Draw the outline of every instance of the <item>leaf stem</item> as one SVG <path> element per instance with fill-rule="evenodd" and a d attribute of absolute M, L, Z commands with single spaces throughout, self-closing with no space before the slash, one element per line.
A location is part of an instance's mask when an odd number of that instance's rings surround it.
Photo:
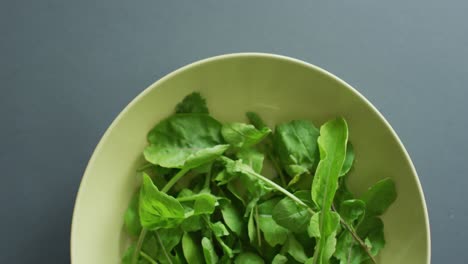
<path fill-rule="evenodd" d="M 356 240 L 365 251 L 368 256 L 370 257 L 371 261 L 375 264 L 377 263 L 375 259 L 369 250 L 368 246 L 367 246 L 357 234 L 354 229 L 345 222 L 340 215 L 340 222 L 348 231 L 353 236 L 354 240 Z M 338 211 L 336 209 L 333 203 L 332 206 L 332 210 L 336 212 Z"/>
<path fill-rule="evenodd" d="M 340 221 L 343 226 L 348 230 L 353 237 L 360 245 L 365 251 L 370 258 L 373 263 L 375 264 L 377 263 L 375 259 L 369 250 L 369 248 L 368 247 L 356 233 L 351 226 L 349 226 L 340 216 Z"/>
<path fill-rule="evenodd" d="M 140 255 L 152 264 L 157 264 L 157 262 L 150 256 L 144 252 L 142 251 L 140 251 Z"/>
<path fill-rule="evenodd" d="M 169 182 L 165 185 L 161 191 L 161 192 L 165 193 L 181 178 L 191 169 L 188 168 L 182 168 L 178 173 L 171 178 Z"/>
<path fill-rule="evenodd" d="M 284 194 L 288 197 L 290 198 L 298 204 L 308 209 L 310 213 L 315 214 L 316 212 L 305 203 L 296 196 L 277 184 L 264 176 L 261 175 L 257 173 L 252 170 L 248 170 L 247 172 L 252 175 L 268 184 L 280 192 Z"/>
<path fill-rule="evenodd" d="M 131 262 L 133 264 L 137 264 L 138 258 L 140 254 L 141 248 L 145 238 L 148 230 L 144 228 L 143 228 L 140 234 L 136 245 L 134 250 Z"/>

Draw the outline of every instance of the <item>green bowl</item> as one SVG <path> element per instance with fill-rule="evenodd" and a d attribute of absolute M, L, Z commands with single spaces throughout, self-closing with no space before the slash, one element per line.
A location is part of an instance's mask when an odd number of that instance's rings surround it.
<path fill-rule="evenodd" d="M 123 215 L 133 192 L 139 183 L 134 170 L 143 162 L 142 151 L 146 144 L 146 134 L 157 122 L 171 114 L 176 103 L 191 91 L 199 91 L 205 96 L 212 115 L 222 121 L 245 121 L 245 111 L 256 111 L 271 125 L 293 119 L 308 119 L 319 125 L 332 117 L 344 116 L 349 124 L 350 140 L 355 147 L 356 161 L 349 182 L 352 191 L 359 195 L 379 179 L 390 177 L 396 182 L 398 198 L 383 217 L 387 244 L 378 257 L 378 263 L 384 264 L 391 263 L 430 264 L 430 237 L 428 217 L 423 193 L 414 167 L 404 147 L 395 132 L 381 114 L 361 95 L 349 85 L 335 76 L 313 65 L 291 58 L 271 54 L 241 53 L 219 56 L 199 61 L 174 71 L 153 84 L 133 100 L 119 115 L 105 133 L 90 160 L 82 180 L 75 205 L 71 235 L 71 260 L 73 264 L 94 264 L 119 263 L 127 241 L 123 226 Z"/>

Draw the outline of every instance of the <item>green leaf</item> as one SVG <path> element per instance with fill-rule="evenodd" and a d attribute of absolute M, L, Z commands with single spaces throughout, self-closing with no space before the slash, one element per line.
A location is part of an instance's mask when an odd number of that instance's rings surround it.
<path fill-rule="evenodd" d="M 283 256 L 285 255 L 277 254 L 274 258 L 272 262 L 272 264 L 284 264 L 288 262 L 288 261 L 287 257 Z"/>
<path fill-rule="evenodd" d="M 125 213 L 124 218 L 124 224 L 127 232 L 131 235 L 137 237 L 140 233 L 142 228 L 141 226 L 140 219 L 138 211 L 139 197 L 139 192 L 136 192 L 133 196 Z"/>
<path fill-rule="evenodd" d="M 366 217 L 363 221 L 358 227 L 357 232 L 360 237 L 365 238 L 371 243 L 371 251 L 373 255 L 376 255 L 381 248 L 385 245 L 384 232 L 383 233 L 384 225 L 380 218 L 373 216 L 375 217 Z"/>
<path fill-rule="evenodd" d="M 184 220 L 184 209 L 180 203 L 174 198 L 164 193 L 160 192 L 152 182 L 148 175 L 144 174 L 143 179 L 143 183 L 140 191 L 139 208 L 140 221 L 142 226 L 150 230 L 155 230 L 161 228 L 169 228 L 178 226 Z"/>
<path fill-rule="evenodd" d="M 262 258 L 256 254 L 251 252 L 246 252 L 239 254 L 235 259 L 234 263 L 237 264 L 264 264 L 264 262 Z"/>
<path fill-rule="evenodd" d="M 264 154 L 253 148 L 244 148 L 246 149 L 241 149 L 236 155 L 243 163 L 249 165 L 255 172 L 259 173 L 262 171 L 264 159 Z"/>
<path fill-rule="evenodd" d="M 233 206 L 231 202 L 227 202 L 229 203 L 223 203 L 221 206 L 221 211 L 224 221 L 229 228 L 236 234 L 240 236 L 243 229 L 243 220 L 240 214 L 237 209 Z"/>
<path fill-rule="evenodd" d="M 178 227 L 174 228 L 161 229 L 156 231 L 163 244 L 165 249 L 169 252 L 170 251 L 179 244 L 182 238 L 183 234 L 183 230 Z"/>
<path fill-rule="evenodd" d="M 302 174 L 310 171 L 313 167 L 316 159 L 317 145 L 317 139 L 319 135 L 319 131 L 315 128 L 313 124 L 304 120 L 296 120 L 279 125 L 276 128 L 274 136 L 274 145 L 281 164 L 288 174 L 293 177 L 298 177 Z"/>
<path fill-rule="evenodd" d="M 343 176 L 347 174 L 350 170 L 352 168 L 355 156 L 354 151 L 353 145 L 349 142 L 347 143 L 346 154 L 345 159 L 339 176 Z"/>
<path fill-rule="evenodd" d="M 319 212 L 315 214 L 310 218 L 310 222 L 307 231 L 309 236 L 312 237 L 319 238 L 321 237 L 320 230 L 320 223 L 319 225 L 320 219 L 320 212 Z"/>
<path fill-rule="evenodd" d="M 362 196 L 362 200 L 366 203 L 366 211 L 367 215 L 374 215 L 378 216 L 383 214 L 388 208 L 396 199 L 397 194 L 394 182 L 389 178 L 385 178 L 369 188 L 367 192 Z"/>
<path fill-rule="evenodd" d="M 268 127 L 262 119 L 257 113 L 253 112 L 247 112 L 246 115 L 250 123 L 258 129 L 262 129 L 266 127 Z"/>
<path fill-rule="evenodd" d="M 286 252 L 290 255 L 297 261 L 301 263 L 304 263 L 307 259 L 308 258 L 306 254 L 305 253 L 303 246 L 298 242 L 292 234 L 289 234 L 288 238 L 282 250 L 282 251 Z"/>
<path fill-rule="evenodd" d="M 202 264 L 203 262 L 203 257 L 202 252 L 199 251 L 199 243 L 196 243 L 193 238 L 189 233 L 185 233 L 183 236 L 182 241 L 182 247 L 185 258 L 188 264 Z"/>
<path fill-rule="evenodd" d="M 255 243 L 253 242 L 256 241 L 257 237 L 256 227 L 254 221 L 254 209 L 252 206 L 252 210 L 251 208 L 250 213 L 248 223 L 248 236 L 251 243 Z"/>
<path fill-rule="evenodd" d="M 336 234 L 338 231 L 340 220 L 340 216 L 336 212 L 326 211 L 321 211 L 319 216 L 319 230 L 320 236 L 317 240 L 317 242 L 314 254 L 314 258 L 316 259 L 316 263 L 320 263 L 322 264 L 329 263 L 329 260 L 335 251 L 336 245 Z"/>
<path fill-rule="evenodd" d="M 213 161 L 222 155 L 229 147 L 229 145 L 225 144 L 227 145 L 217 145 L 213 147 L 202 149 L 188 156 L 183 166 L 185 168 L 195 168 L 200 166 L 205 165 Z"/>
<path fill-rule="evenodd" d="M 321 210 L 330 210 L 336 190 L 338 186 L 338 177 L 343 165 L 345 157 L 348 132 L 346 121 L 342 118 L 338 118 L 324 124 L 320 130 L 320 136 L 318 139 L 318 143 L 320 151 L 320 159 L 312 185 L 312 198 Z"/>
<path fill-rule="evenodd" d="M 193 232 L 201 230 L 203 225 L 202 222 L 201 216 L 199 215 L 193 215 L 183 220 L 182 224 L 181 225 L 182 230 L 186 232 Z"/>
<path fill-rule="evenodd" d="M 353 226 L 355 221 L 362 218 L 364 215 L 366 207 L 365 203 L 361 200 L 355 199 L 351 199 L 353 200 L 349 200 L 343 201 L 340 207 L 339 213 L 341 217 L 348 225 Z"/>
<path fill-rule="evenodd" d="M 197 92 L 193 92 L 185 97 L 181 102 L 176 105 L 175 113 L 203 113 L 208 114 L 209 112 L 206 104 L 206 100 Z"/>
<path fill-rule="evenodd" d="M 196 196 L 194 204 L 194 215 L 205 214 L 211 214 L 214 212 L 217 201 L 216 197 L 208 193 L 201 193 L 197 195 Z"/>
<path fill-rule="evenodd" d="M 210 227 L 213 232 L 213 233 L 216 237 L 227 236 L 229 235 L 229 232 L 223 223 L 218 221 L 218 222 L 215 223 L 210 225 Z"/>
<path fill-rule="evenodd" d="M 277 203 L 278 203 L 279 199 L 272 199 L 258 205 L 259 218 L 258 216 L 258 224 L 261 231 L 263 232 L 265 240 L 269 245 L 273 247 L 279 244 L 283 244 L 286 240 L 288 236 L 289 231 L 276 223 L 272 216 L 273 210 Z"/>
<path fill-rule="evenodd" d="M 254 175 L 255 171 L 249 166 L 242 161 L 238 160 L 234 161 L 228 158 L 223 156 L 222 159 L 225 164 L 226 172 L 233 175 L 238 175 L 239 180 L 242 182 L 244 188 L 246 188 L 250 196 L 250 200 L 253 200 L 254 198 L 258 198 L 270 192 L 271 192 L 272 188 L 267 184 Z"/>
<path fill-rule="evenodd" d="M 272 216 L 275 222 L 279 225 L 296 233 L 306 232 L 310 219 L 312 216 L 308 209 L 294 201 L 289 197 L 285 197 L 277 203 L 273 210 Z"/>
<path fill-rule="evenodd" d="M 122 258 L 122 264 L 131 264 L 131 263 L 135 248 L 135 245 L 130 245 L 132 246 L 128 247 L 124 254 Z M 145 259 L 140 256 L 138 260 L 137 264 L 154 264 Z"/>
<path fill-rule="evenodd" d="M 220 152 L 226 146 L 217 146 L 222 145 L 223 141 L 221 134 L 221 124 L 216 120 L 205 114 L 176 114 L 162 121 L 151 130 L 148 135 L 149 146 L 145 148 L 144 153 L 145 158 L 148 162 L 168 168 L 183 168 L 188 159 L 193 163 L 206 155 L 211 157 L 215 154 Z M 197 153 L 203 150 L 215 147 L 218 147 L 207 152 Z"/>
<path fill-rule="evenodd" d="M 312 189 L 312 199 L 321 211 L 319 217 L 319 229 L 320 237 L 317 241 L 314 257 L 315 262 L 321 264 L 329 263 L 329 260 L 335 249 L 336 240 L 335 236 L 337 231 L 339 220 L 339 215 L 330 211 L 338 185 L 338 179 L 345 159 L 348 134 L 348 130 L 346 122 L 343 118 L 339 118 L 326 122 L 321 128 L 318 143 L 320 154 L 320 160 L 313 180 Z M 309 233 L 314 233 L 312 228 L 309 228 Z"/>
<path fill-rule="evenodd" d="M 211 240 L 204 236 L 201 242 L 202 245 L 205 262 L 208 264 L 216 264 L 218 261 L 218 257 L 216 253 L 212 243 Z"/>
<path fill-rule="evenodd" d="M 259 130 L 254 127 L 253 125 L 241 123 L 228 123 L 223 125 L 221 131 L 222 135 L 226 142 L 235 148 L 247 148 L 252 146 L 258 143 L 264 139 L 271 131 L 267 126 Z"/>

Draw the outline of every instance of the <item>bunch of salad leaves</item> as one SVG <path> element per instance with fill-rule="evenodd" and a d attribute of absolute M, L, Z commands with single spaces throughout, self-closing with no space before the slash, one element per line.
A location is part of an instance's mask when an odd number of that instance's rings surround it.
<path fill-rule="evenodd" d="M 124 217 L 125 229 L 133 239 L 122 259 L 122 264 L 236 263 L 272 263 L 343 264 L 376 263 L 375 257 L 385 245 L 383 223 L 380 217 L 396 199 L 395 185 L 391 179 L 386 178 L 372 186 L 361 197 L 355 197 L 347 188 L 346 182 L 355 158 L 353 147 L 348 140 L 348 127 L 344 118 L 336 118 L 325 123 L 318 129 L 308 120 L 295 120 L 277 125 L 273 132 L 256 113 L 250 112 L 246 114 L 249 123 L 221 123 L 210 115 L 205 99 L 199 93 L 195 92 L 186 96 L 175 108 L 175 112 L 155 126 L 147 135 L 148 145 L 143 152 L 146 162 L 137 172 L 143 183 L 132 199 Z M 267 168 L 275 172 L 266 175 Z"/>

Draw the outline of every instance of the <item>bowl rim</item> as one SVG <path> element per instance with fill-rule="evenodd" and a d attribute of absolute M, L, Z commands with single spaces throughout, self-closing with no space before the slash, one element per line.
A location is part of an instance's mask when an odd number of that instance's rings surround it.
<path fill-rule="evenodd" d="M 237 53 L 231 53 L 214 56 L 196 61 L 185 65 L 165 75 L 161 78 L 151 84 L 130 101 L 117 116 L 112 122 L 101 137 L 92 154 L 90 159 L 87 164 L 85 169 L 76 196 L 72 216 L 70 242 L 70 260 L 73 264 L 74 254 L 74 238 L 78 230 L 76 230 L 76 219 L 77 209 L 81 203 L 83 191 L 86 187 L 90 173 L 89 169 L 95 160 L 101 150 L 103 143 L 119 121 L 122 119 L 125 113 L 152 90 L 157 88 L 160 83 L 172 78 L 181 72 L 197 66 L 215 61 L 236 58 L 253 58 L 251 57 L 266 58 L 291 62 L 309 68 L 335 80 L 356 95 L 383 121 L 386 127 L 391 133 L 396 140 L 399 146 L 403 151 L 405 159 L 409 161 L 411 171 L 415 177 L 416 184 L 423 208 L 424 214 L 424 223 L 427 236 L 427 244 L 426 242 L 427 254 L 426 263 L 429 264 L 431 257 L 431 235 L 428 211 L 424 194 L 417 172 L 409 155 L 401 140 L 391 125 L 372 103 L 353 87 L 349 84 L 335 75 L 322 68 L 311 63 L 287 56 L 269 53 L 257 52 L 241 52 Z"/>

